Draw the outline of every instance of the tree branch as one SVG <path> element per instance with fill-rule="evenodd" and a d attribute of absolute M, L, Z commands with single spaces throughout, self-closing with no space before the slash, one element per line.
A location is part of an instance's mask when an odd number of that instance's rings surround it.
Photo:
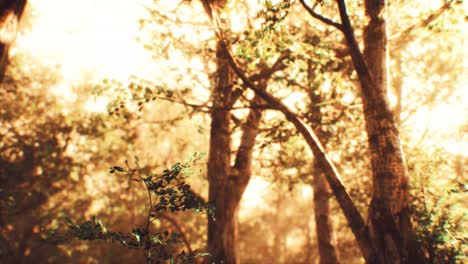
<path fill-rule="evenodd" d="M 287 67 L 283 62 L 286 59 L 290 58 L 291 54 L 291 50 L 287 49 L 281 54 L 273 65 L 269 68 L 264 69 L 259 72 L 260 73 L 254 74 L 250 77 L 250 80 L 254 82 L 263 79 L 269 79 L 275 72 L 283 70 Z"/>
<path fill-rule="evenodd" d="M 395 43 L 393 46 L 394 49 L 399 49 L 406 45 L 411 39 L 410 35 L 415 29 L 423 27 L 427 27 L 430 23 L 434 21 L 439 17 L 446 11 L 449 10 L 453 2 L 453 0 L 449 0 L 436 11 L 428 16 L 424 19 L 402 31 L 396 38 L 390 40 Z"/>
<path fill-rule="evenodd" d="M 311 16 L 328 25 L 332 26 L 341 31 L 343 31 L 343 25 L 339 23 L 335 22 L 330 19 L 323 16 L 315 12 L 314 10 L 317 5 L 317 2 L 312 8 L 307 5 L 304 0 L 301 0 L 299 1 L 302 5 L 308 12 Z"/>

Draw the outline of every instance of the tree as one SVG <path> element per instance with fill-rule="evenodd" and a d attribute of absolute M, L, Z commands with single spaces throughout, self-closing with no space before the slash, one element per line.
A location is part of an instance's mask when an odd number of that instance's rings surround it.
<path fill-rule="evenodd" d="M 25 263 L 37 258 L 44 258 L 44 252 L 40 248 L 45 248 L 58 257 L 63 257 L 58 248 L 52 245 L 43 245 L 39 242 L 38 235 L 40 227 L 48 224 L 51 218 L 57 217 L 60 213 L 60 206 L 50 202 L 54 196 L 58 196 L 64 192 L 75 192 L 79 186 L 68 184 L 67 179 L 72 172 L 77 170 L 78 166 L 67 152 L 73 130 L 79 128 L 78 123 L 74 123 L 60 112 L 50 111 L 57 108 L 57 103 L 54 99 L 47 96 L 39 89 L 33 89 L 32 79 L 17 66 L 20 56 L 16 55 L 8 70 L 8 78 L 3 82 L 0 99 L 0 103 L 3 107 L 0 111 L 0 202 L 0 226 L 2 230 L 0 238 L 0 261 L 7 263 Z M 40 76 L 34 80 L 40 85 L 49 85 L 56 77 L 50 68 L 39 66 L 37 70 L 27 72 Z M 35 65 L 36 62 L 28 58 L 23 58 L 31 65 Z M 80 198 L 75 197 L 69 200 L 75 202 Z M 83 207 L 88 203 L 84 202 Z"/>
<path fill-rule="evenodd" d="M 407 171 L 401 148 L 398 129 L 387 99 L 388 83 L 388 57 L 386 24 L 384 13 L 386 2 L 367 0 L 366 5 L 366 14 L 370 20 L 364 31 L 364 53 L 360 51 L 351 26 L 344 1 L 338 1 L 343 30 L 360 83 L 362 99 L 372 166 L 373 178 L 373 193 L 372 200 L 369 210 L 369 227 L 370 235 L 376 246 L 380 263 L 424 263 L 423 257 L 414 240 L 409 211 L 409 185 Z"/>
<path fill-rule="evenodd" d="M 210 143 L 207 174 L 209 183 L 209 202 L 214 204 L 215 210 L 214 218 L 208 218 L 208 251 L 212 256 L 212 260 L 216 263 L 223 263 L 230 264 L 239 263 L 237 213 L 242 195 L 252 175 L 251 168 L 253 151 L 263 110 L 255 107 L 261 105 L 263 101 L 260 96 L 256 95 L 251 102 L 251 108 L 245 122 L 242 126 L 242 134 L 240 143 L 237 150 L 233 165 L 231 165 L 231 109 L 241 94 L 243 90 L 233 90 L 234 74 L 229 63 L 229 51 L 224 47 L 223 40 L 218 40 L 216 48 L 216 63 L 217 67 L 214 87 L 212 94 L 212 103 L 210 133 Z M 286 56 L 282 56 L 271 68 L 265 68 L 260 70 L 258 81 L 259 88 L 265 91 L 269 77 L 281 67 L 281 62 Z M 221 9 L 225 6 L 226 1 L 215 1 L 210 3 L 202 2 L 209 17 L 213 17 L 212 8 Z"/>
<path fill-rule="evenodd" d="M 378 263 L 423 263 L 423 256 L 415 243 L 409 213 L 409 185 L 407 171 L 400 144 L 398 128 L 387 100 L 388 82 L 388 57 L 386 23 L 384 15 L 386 1 L 377 1 L 367 0 L 364 5 L 369 21 L 364 31 L 364 51 L 361 52 L 354 34 L 344 1 L 337 1 L 341 20 L 341 24 L 336 23 L 317 14 L 302 1 L 301 2 L 312 16 L 339 29 L 345 36 L 354 67 L 358 75 L 360 86 L 371 158 L 373 177 L 373 194 L 368 219 L 370 239 L 374 242 Z"/>
<path fill-rule="evenodd" d="M 385 21 L 381 12 L 385 6 L 385 2 L 367 2 L 366 11 L 371 20 L 367 27 L 365 56 L 361 53 L 353 32 L 344 1 L 338 1 L 338 6 L 341 19 L 341 25 L 317 14 L 302 1 L 301 1 L 312 16 L 317 17 L 324 22 L 337 28 L 344 33 L 356 72 L 360 81 L 364 112 L 373 168 L 374 190 L 373 200 L 370 207 L 370 225 L 368 230 L 354 203 L 339 179 L 338 174 L 332 163 L 327 158 L 320 143 L 314 134 L 281 102 L 253 84 L 245 74 L 239 68 L 230 53 L 223 34 L 216 19 L 214 21 L 218 28 L 218 35 L 227 53 L 230 65 L 246 86 L 252 89 L 266 101 L 284 113 L 287 119 L 292 122 L 305 138 L 316 158 L 327 175 L 327 179 L 344 212 L 355 235 L 365 258 L 368 263 L 391 263 L 396 261 L 405 263 L 409 261 L 416 263 L 423 262 L 422 257 L 411 237 L 411 226 L 408 205 L 409 201 L 408 192 L 408 180 L 398 135 L 398 130 L 394 122 L 392 113 L 386 100 L 387 70 L 386 65 L 387 52 L 386 48 Z M 377 68 L 371 70 L 366 65 L 365 57 L 369 60 L 373 59 L 371 65 Z M 408 250 L 409 245 L 412 250 Z"/>

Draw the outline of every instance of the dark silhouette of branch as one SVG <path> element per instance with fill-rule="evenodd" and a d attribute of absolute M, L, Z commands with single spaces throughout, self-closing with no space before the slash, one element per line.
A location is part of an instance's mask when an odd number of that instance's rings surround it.
<path fill-rule="evenodd" d="M 341 31 L 343 31 L 343 25 L 339 23 L 335 22 L 330 19 L 323 16 L 315 12 L 314 10 L 317 5 L 317 3 L 311 8 L 303 1 L 305 0 L 301 0 L 299 1 L 302 5 L 308 12 L 311 16 L 328 25 L 332 26 Z"/>

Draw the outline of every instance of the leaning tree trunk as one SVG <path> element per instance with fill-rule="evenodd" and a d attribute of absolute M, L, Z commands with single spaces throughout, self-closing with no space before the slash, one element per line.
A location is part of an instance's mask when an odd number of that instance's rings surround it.
<path fill-rule="evenodd" d="M 16 29 L 16 26 L 20 19 L 24 11 L 26 4 L 27 0 L 1 0 L 0 3 L 0 83 L 3 81 L 8 63 L 8 58 L 9 50 L 13 35 L 16 35 L 16 32 L 8 32 Z M 4 36 L 1 35 L 4 34 Z"/>
<path fill-rule="evenodd" d="M 329 199 L 331 196 L 330 189 L 320 164 L 315 160 L 313 164 L 313 171 L 314 177 L 312 186 L 313 190 L 314 204 L 314 212 L 316 227 L 317 240 L 320 258 L 320 264 L 335 264 L 339 263 L 334 245 L 333 245 L 331 240 L 332 228 L 329 215 Z M 310 88 L 309 95 L 311 102 L 311 116 L 310 120 L 313 130 L 320 139 L 324 147 L 326 146 L 330 135 L 322 127 L 323 119 L 320 106 L 324 99 L 314 82 L 315 75 L 313 63 L 308 61 L 308 84 Z"/>

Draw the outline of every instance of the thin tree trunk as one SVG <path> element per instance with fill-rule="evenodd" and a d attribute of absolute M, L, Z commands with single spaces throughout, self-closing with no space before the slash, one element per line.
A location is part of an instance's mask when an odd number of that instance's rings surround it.
<path fill-rule="evenodd" d="M 319 163 L 314 159 L 313 168 L 314 179 L 312 185 L 313 189 L 314 205 L 314 213 L 316 225 L 316 231 L 320 260 L 320 264 L 335 264 L 339 263 L 336 252 L 331 240 L 332 228 L 329 216 L 329 199 L 331 195 L 327 181 Z M 314 131 L 320 139 L 324 147 L 326 146 L 329 136 L 323 128 L 321 124 L 323 120 L 323 116 L 321 112 L 321 104 L 324 100 L 318 88 L 314 83 L 315 74 L 314 69 L 315 67 L 310 60 L 308 63 L 308 85 L 310 89 L 309 93 L 309 97 L 311 101 L 311 122 Z"/>
<path fill-rule="evenodd" d="M 313 185 L 314 199 L 314 213 L 316 225 L 316 231 L 320 260 L 319 264 L 335 264 L 339 263 L 335 248 L 332 242 L 331 236 L 332 234 L 332 228 L 329 215 L 329 199 L 331 195 L 325 176 L 320 169 L 320 165 L 314 162 L 314 181 Z"/>
<path fill-rule="evenodd" d="M 212 254 L 214 263 L 239 263 L 237 214 L 241 199 L 251 177 L 251 169 L 253 149 L 259 126 L 262 114 L 262 110 L 258 109 L 251 109 L 243 128 L 240 145 L 237 151 L 235 161 L 233 166 L 229 166 L 230 154 L 230 133 L 228 138 L 227 134 L 219 136 L 215 132 L 211 135 L 214 140 L 210 140 L 210 155 L 208 167 L 209 187 L 210 195 L 209 199 L 215 206 L 215 218 L 209 218 L 208 223 L 208 251 Z M 257 95 L 253 101 L 253 105 L 261 103 L 261 99 Z M 224 178 L 220 178 L 221 173 L 215 169 L 219 169 L 224 173 Z M 216 127 L 212 127 L 212 131 L 217 131 Z M 219 141 L 223 145 L 216 145 Z M 265 87 L 267 82 L 262 82 Z M 229 156 L 229 161 L 224 158 Z M 222 119 L 228 124 L 228 120 Z M 218 162 L 222 166 L 216 166 Z M 217 140 L 220 136 L 222 140 Z"/>

